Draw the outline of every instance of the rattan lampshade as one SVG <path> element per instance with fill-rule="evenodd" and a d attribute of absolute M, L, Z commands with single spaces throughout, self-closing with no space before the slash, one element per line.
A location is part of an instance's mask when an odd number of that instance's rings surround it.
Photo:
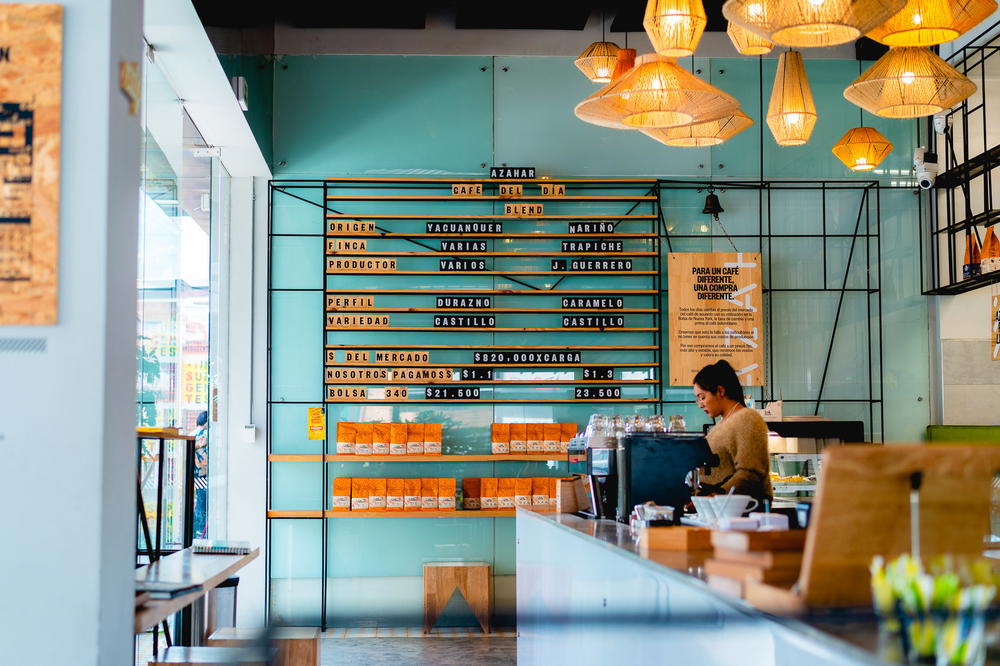
<path fill-rule="evenodd" d="M 648 0 L 643 21 L 643 25 L 657 53 L 671 57 L 680 57 L 693 55 L 707 23 L 707 19 L 702 0 Z"/>
<path fill-rule="evenodd" d="M 832 151 L 848 168 L 858 171 L 865 171 L 874 169 L 893 150 L 893 144 L 874 128 L 868 127 L 857 127 L 851 129 L 833 146 Z"/>
<path fill-rule="evenodd" d="M 673 127 L 715 119 L 735 112 L 738 108 L 737 100 L 685 70 L 673 59 L 653 53 L 640 56 L 631 71 L 607 86 L 601 97 L 610 99 L 625 114 L 620 117 L 623 124 L 634 129 Z"/>
<path fill-rule="evenodd" d="M 756 55 L 763 55 L 772 51 L 774 44 L 767 39 L 730 21 L 728 22 L 727 33 L 734 46 L 741 55 L 751 56 Z"/>
<path fill-rule="evenodd" d="M 642 130 L 644 134 L 668 146 L 681 147 L 701 147 L 718 145 L 753 125 L 753 120 L 739 109 L 731 114 L 715 120 L 678 127 Z"/>
<path fill-rule="evenodd" d="M 594 83 L 606 83 L 611 81 L 611 75 L 614 70 L 617 59 L 619 48 L 615 43 L 601 41 L 592 43 L 574 62 L 578 69 Z"/>
<path fill-rule="evenodd" d="M 998 6 L 996 0 L 909 0 L 901 11 L 882 24 L 867 33 L 870 38 L 890 46 L 931 46 L 952 40 L 969 30 L 994 12 Z"/>
<path fill-rule="evenodd" d="M 800 51 L 786 51 L 780 56 L 767 114 L 767 123 L 777 143 L 783 146 L 804 145 L 808 140 L 817 119 L 816 110 Z"/>
<path fill-rule="evenodd" d="M 575 115 L 586 122 L 600 126 L 617 129 L 633 129 L 621 121 L 626 113 L 619 103 L 616 97 L 602 97 L 611 85 L 602 88 L 577 105 L 574 111 Z M 612 75 L 612 84 L 617 81 L 634 67 L 636 55 L 636 49 L 619 49 L 615 69 Z"/>
<path fill-rule="evenodd" d="M 846 88 L 843 95 L 851 102 L 876 115 L 893 118 L 912 118 L 931 115 L 951 107 L 971 95 L 977 89 L 974 83 L 925 47 L 893 47 Z"/>
<path fill-rule="evenodd" d="M 906 0 L 728 0 L 723 7 L 723 13 L 726 18 L 777 44 L 792 47 L 818 47 L 835 45 L 853 41 L 887 20 L 904 7 Z"/>

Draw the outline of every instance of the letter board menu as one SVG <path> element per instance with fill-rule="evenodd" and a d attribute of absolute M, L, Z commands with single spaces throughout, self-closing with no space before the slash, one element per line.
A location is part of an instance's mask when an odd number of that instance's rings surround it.
<path fill-rule="evenodd" d="M 660 393 L 660 276 L 658 191 L 655 179 L 594 180 L 517 178 L 520 170 L 486 180 L 342 178 L 325 181 L 324 186 L 325 382 L 327 403 L 420 402 L 468 402 L 497 404 L 594 402 L 657 403 Z"/>

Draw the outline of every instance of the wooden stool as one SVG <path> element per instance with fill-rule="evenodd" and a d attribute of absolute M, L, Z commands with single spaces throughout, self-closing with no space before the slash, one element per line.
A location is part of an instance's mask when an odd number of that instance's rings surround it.
<path fill-rule="evenodd" d="M 484 562 L 430 562 L 424 564 L 424 620 L 423 633 L 429 633 L 457 588 L 470 607 L 484 633 L 491 633 L 492 581 L 490 565 Z"/>
<path fill-rule="evenodd" d="M 320 629 L 312 627 L 273 627 L 267 635 L 278 652 L 273 666 L 320 666 Z M 208 646 L 227 647 L 246 647 L 258 644 L 264 639 L 265 631 L 259 628 L 222 627 L 216 630 L 207 640 Z"/>
<path fill-rule="evenodd" d="M 249 648 L 241 647 L 204 647 L 172 646 L 165 649 L 162 655 L 156 659 L 148 662 L 148 666 L 158 666 L 162 665 L 177 666 L 192 666 L 208 664 L 239 664 L 243 666 L 269 666 L 276 653 L 274 649 Z"/>

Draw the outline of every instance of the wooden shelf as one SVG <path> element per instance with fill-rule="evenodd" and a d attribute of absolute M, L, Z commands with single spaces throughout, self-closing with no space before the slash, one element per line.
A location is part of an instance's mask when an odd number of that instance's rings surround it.
<path fill-rule="evenodd" d="M 274 462 L 400 462 L 404 463 L 415 462 L 486 462 L 490 461 L 509 462 L 547 462 L 551 461 L 566 462 L 567 453 L 558 454 L 528 454 L 508 455 L 474 454 L 412 455 L 373 455 L 307 454 L 268 454 L 268 462 Z"/>
<path fill-rule="evenodd" d="M 604 239 L 635 238 L 657 239 L 658 235 L 654 233 L 625 233 L 621 232 L 585 234 L 552 233 L 430 233 L 416 232 L 412 233 L 377 231 L 370 233 L 325 233 L 326 236 L 336 238 L 357 238 L 361 239 L 384 238 L 446 238 L 450 239 L 489 238 L 555 239 L 572 238 L 600 238 Z M 505 218 L 513 221 L 526 220 L 531 218 Z"/>
<path fill-rule="evenodd" d="M 363 511 L 353 511 L 339 512 L 315 510 L 303 511 L 289 511 L 279 510 L 267 511 L 267 519 L 280 518 L 385 518 L 482 518 L 515 517 L 515 510 L 506 509 L 502 510 L 466 510 L 444 511 L 413 511 L 407 512 L 399 511 L 385 512 Z"/>
<path fill-rule="evenodd" d="M 553 349 L 553 345 L 450 345 L 390 344 L 327 344 L 325 349 L 374 350 L 397 349 L 408 349 L 431 350 L 435 349 L 450 350 L 479 350 L 483 349 L 500 350 L 529 350 L 564 351 L 568 350 Z M 571 351 L 647 351 L 658 350 L 657 346 L 588 346 L 574 346 Z M 471 363 L 463 365 L 477 365 L 485 367 L 501 367 L 496 365 Z M 581 363 L 580 366 L 601 365 L 608 365 L 608 363 Z M 615 364 L 616 367 L 625 364 Z M 520 365 L 510 367 L 521 367 Z"/>
<path fill-rule="evenodd" d="M 364 252 L 325 252 L 326 257 L 434 257 L 438 258 L 463 256 L 480 257 L 585 257 L 600 257 L 604 258 L 627 257 L 654 257 L 658 254 L 654 252 L 566 252 L 559 251 L 545 252 L 454 252 L 445 250 L 430 252 L 384 252 L 375 250 Z"/>
<path fill-rule="evenodd" d="M 483 183 L 501 184 L 516 183 L 562 184 L 566 183 L 589 184 L 622 183 L 636 183 L 653 185 L 659 183 L 658 179 L 652 178 L 542 178 L 510 179 L 470 178 L 408 178 L 376 177 L 328 177 L 326 181 L 332 183 L 337 182 L 360 183 L 435 183 L 450 187 L 452 184 Z"/>
<path fill-rule="evenodd" d="M 484 462 L 491 461 L 546 462 L 551 461 L 566 462 L 568 453 L 561 453 L 557 454 L 522 454 L 512 455 L 475 454 L 453 455 L 449 454 L 437 455 L 376 455 L 368 456 L 329 454 L 325 456 L 326 462 Z"/>
<path fill-rule="evenodd" d="M 518 296 L 523 295 L 545 295 L 549 296 L 584 295 L 596 297 L 609 296 L 644 296 L 657 294 L 657 290 L 624 290 L 603 292 L 598 290 L 563 290 L 541 289 L 526 290 L 448 289 L 326 289 L 325 292 L 329 294 L 350 294 L 355 295 L 378 294 L 419 294 L 433 296 L 445 294 L 500 295 Z"/>
<path fill-rule="evenodd" d="M 469 276 L 559 276 L 563 277 L 578 276 L 595 276 L 593 275 L 624 277 L 640 275 L 656 275 L 657 271 L 648 270 L 596 271 L 523 271 L 501 270 L 466 271 L 416 270 L 401 270 L 382 272 L 360 271 L 336 271 L 326 270 L 327 275 L 366 275 L 370 277 L 413 276 L 450 276 L 454 275 Z M 424 292 L 434 292 L 431 288 Z"/>
<path fill-rule="evenodd" d="M 362 385 L 383 384 L 391 386 L 487 385 L 562 385 L 596 384 L 601 385 L 638 385 L 659 383 L 654 379 L 629 380 L 621 379 L 597 380 L 575 379 L 502 380 L 433 380 L 419 381 L 407 379 L 398 381 L 388 380 L 331 380 L 327 379 L 324 384 L 333 385 Z M 337 367 L 349 367 L 353 368 L 358 366 L 338 365 Z M 544 372 L 544 370 L 534 370 L 531 372 Z M 420 368 L 425 366 L 406 366 Z"/>
<path fill-rule="evenodd" d="M 535 332 L 592 332 L 615 333 L 646 332 L 654 332 L 660 329 L 653 327 L 614 328 L 600 328 L 596 327 L 586 328 L 506 328 L 494 327 L 490 328 L 438 327 L 391 327 L 377 328 L 355 327 L 327 327 L 325 331 L 356 332 L 435 332 L 439 333 L 450 332 L 510 333 Z"/>
<path fill-rule="evenodd" d="M 962 280 L 952 283 L 924 292 L 925 295 L 952 295 L 959 294 L 974 290 L 991 284 L 1000 283 L 1000 271 L 992 271 L 973 278 Z"/>
<path fill-rule="evenodd" d="M 654 368 L 660 365 L 656 363 L 622 363 L 616 362 L 612 364 L 604 362 L 592 363 L 538 364 L 482 364 L 466 363 L 434 364 L 394 363 L 327 363 L 324 367 L 335 367 L 366 368 L 370 367 L 383 368 L 452 368 L 456 369 L 465 368 L 475 368 L 494 369 L 499 368 L 522 369 L 528 372 L 537 372 L 552 368 L 575 368 L 596 367 L 633 368 Z"/>
<path fill-rule="evenodd" d="M 485 215 L 470 214 L 436 215 L 404 214 L 338 214 L 328 213 L 325 219 L 332 220 L 458 220 L 492 220 L 515 221 L 548 220 L 599 220 L 603 221 L 656 220 L 658 215 L 652 214 L 619 215 L 613 214 L 583 215 L 562 214 L 548 215 L 529 215 L 521 216 L 497 214 Z M 618 234 L 603 234 L 609 236 Z"/>
<path fill-rule="evenodd" d="M 443 195 L 328 195 L 326 200 L 349 201 L 499 201 L 508 202 L 533 201 L 656 201 L 657 197 L 648 195 L 630 196 L 602 195 L 566 195 L 562 196 L 542 195 L 527 195 L 516 197 L 502 197 L 498 195 L 465 196 Z"/>
<path fill-rule="evenodd" d="M 366 404 L 370 405 L 385 404 L 441 404 L 445 403 L 458 404 L 583 404 L 606 403 L 633 404 L 638 403 L 655 403 L 659 401 L 655 398 L 619 399 L 530 399 L 449 399 L 435 398 L 431 399 L 417 398 L 404 400 L 326 400 L 324 404 Z"/>
<path fill-rule="evenodd" d="M 653 308 L 627 309 L 590 309 L 582 308 L 578 309 L 558 308 L 509 308 L 505 309 L 501 308 L 380 308 L 376 311 L 353 308 L 329 309 L 326 312 L 352 313 L 375 315 L 383 313 L 466 313 L 470 312 L 485 313 L 549 313 L 578 314 L 582 313 L 621 314 L 649 314 L 655 313 L 659 311 Z"/>
<path fill-rule="evenodd" d="M 189 441 L 193 441 L 197 438 L 193 435 L 188 435 L 170 430 L 152 430 L 136 429 L 136 435 L 138 439 L 151 439 L 156 440 L 161 439 L 166 440 Z"/>

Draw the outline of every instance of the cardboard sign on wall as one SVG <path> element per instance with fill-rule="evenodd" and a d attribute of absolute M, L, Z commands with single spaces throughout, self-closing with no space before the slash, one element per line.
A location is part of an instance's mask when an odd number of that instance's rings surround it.
<path fill-rule="evenodd" d="M 670 386 L 690 386 L 695 375 L 704 366 L 724 359 L 732 365 L 744 386 L 763 385 L 763 332 L 761 255 L 757 253 L 669 253 L 668 258 L 668 321 Z"/>
<path fill-rule="evenodd" d="M 0 191 L 0 325 L 49 325 L 57 322 L 59 216 L 62 7 L 55 4 L 0 4 L 0 126 L 0 166 L 4 174 Z"/>
<path fill-rule="evenodd" d="M 991 316 L 991 355 L 993 361 L 1000 361 L 1000 295 L 994 295 L 992 299 Z"/>

